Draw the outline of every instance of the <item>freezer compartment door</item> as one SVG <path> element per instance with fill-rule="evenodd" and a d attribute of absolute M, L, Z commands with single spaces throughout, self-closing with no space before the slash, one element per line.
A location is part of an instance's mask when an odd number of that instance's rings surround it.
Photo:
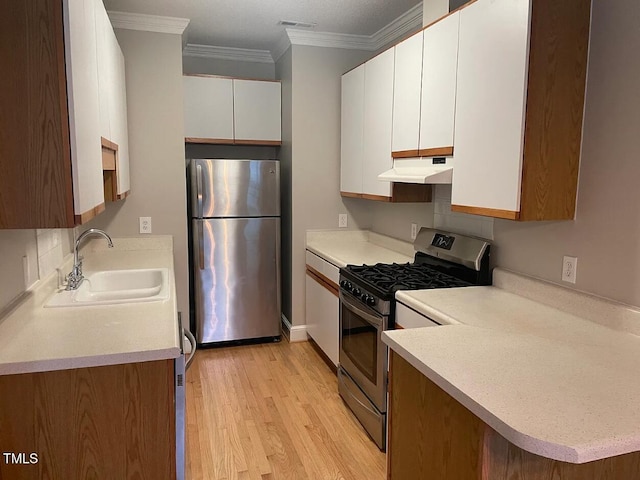
<path fill-rule="evenodd" d="M 192 216 L 199 218 L 280 216 L 279 162 L 272 160 L 199 159 L 190 162 L 191 191 L 191 208 Z"/>
<path fill-rule="evenodd" d="M 194 259 L 193 263 L 196 292 L 196 331 L 198 344 L 275 336 L 280 335 L 280 218 L 232 218 L 225 219 L 193 220 Z"/>

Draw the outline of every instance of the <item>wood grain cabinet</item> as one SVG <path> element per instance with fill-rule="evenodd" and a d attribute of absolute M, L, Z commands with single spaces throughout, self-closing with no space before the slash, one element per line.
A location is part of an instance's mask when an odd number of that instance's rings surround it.
<path fill-rule="evenodd" d="M 573 464 L 554 460 L 536 455 L 521 449 L 508 441 L 426 377 L 400 356 L 392 350 L 391 355 L 389 400 L 389 434 L 387 454 L 388 470 L 387 480 L 426 479 L 451 480 L 509 480 L 513 479 L 540 480 L 616 480 L 640 478 L 640 452 L 632 453 L 581 464 Z"/>
<path fill-rule="evenodd" d="M 184 100 L 185 138 L 186 143 L 253 145 L 279 146 L 281 142 L 281 85 L 279 81 L 237 79 L 207 75 L 183 75 Z"/>
<path fill-rule="evenodd" d="M 116 480 L 129 479 L 152 480 L 176 478 L 176 431 L 174 401 L 174 360 L 160 360 L 147 362 L 26 374 L 0 376 L 0 443 L 4 452 L 37 456 L 37 461 L 27 465 L 0 461 L 0 478 L 16 480 L 63 479 L 87 479 Z"/>
<path fill-rule="evenodd" d="M 339 269 L 311 252 L 306 251 L 306 312 L 307 334 L 321 350 L 325 358 L 331 365 L 333 369 L 337 368 L 339 357 L 339 298 L 338 293 Z"/>
<path fill-rule="evenodd" d="M 118 72 L 109 71 L 109 61 L 97 58 L 103 43 L 103 25 L 106 14 L 101 0 L 27 0 L 22 2 L 2 2 L 0 9 L 0 49 L 5 73 L 0 81 L 0 168 L 0 228 L 49 228 L 72 227 L 88 220 L 104 210 L 102 154 L 102 137 L 110 115 L 103 112 L 110 99 L 100 93 L 100 71 L 118 76 L 124 89 L 124 66 L 121 61 Z M 117 89 L 119 106 L 118 117 L 126 119 L 126 102 L 124 92 Z M 123 126 L 113 128 L 120 133 L 112 137 L 121 140 L 120 150 L 126 151 L 126 120 Z M 128 178 L 122 178 L 122 185 L 128 184 Z"/>
<path fill-rule="evenodd" d="M 515 220 L 557 220 L 574 218 L 581 141 L 591 4 L 590 0 L 573 0 L 558 2 L 551 0 L 478 0 L 460 11 L 459 45 L 455 121 L 455 164 L 452 189 L 452 210 Z"/>

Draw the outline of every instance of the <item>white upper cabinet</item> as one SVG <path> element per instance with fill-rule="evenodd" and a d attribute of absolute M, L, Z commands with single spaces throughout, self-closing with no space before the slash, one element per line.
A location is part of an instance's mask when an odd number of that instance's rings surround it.
<path fill-rule="evenodd" d="M 456 84 L 460 12 L 455 12 L 434 24 L 424 30 L 424 44 L 422 58 L 421 110 L 419 123 L 420 133 L 419 149 L 424 156 L 443 154 L 428 150 L 445 148 L 454 146 L 454 119 L 456 100 Z"/>
<path fill-rule="evenodd" d="M 69 0 L 64 2 L 65 50 L 69 114 L 70 142 L 72 166 L 74 208 L 76 218 L 80 223 L 85 219 L 91 218 L 104 204 L 101 145 L 100 138 L 106 123 L 101 122 L 97 51 L 96 11 L 102 4 L 97 0 Z"/>
<path fill-rule="evenodd" d="M 574 219 L 582 133 L 591 6 L 590 0 L 570 2 L 543 2 L 503 0 L 479 0 L 460 11 L 460 23 L 455 130 L 455 166 L 452 190 L 452 210 L 515 220 L 560 220 Z"/>
<path fill-rule="evenodd" d="M 117 160 L 118 164 L 117 171 L 117 194 L 121 196 L 130 191 L 130 179 L 129 156 L 127 103 L 125 69 L 125 60 L 112 28 L 109 28 L 109 33 L 111 37 L 111 43 L 114 48 L 113 57 L 114 84 L 116 87 L 114 90 L 110 109 L 111 113 L 111 132 L 113 140 L 118 146 L 118 151 Z"/>
<path fill-rule="evenodd" d="M 395 46 L 394 92 L 393 99 L 393 124 L 392 149 L 395 157 L 402 156 L 418 156 L 420 126 L 421 96 L 423 68 L 422 62 L 423 52 L 423 31 L 421 31 Z"/>
<path fill-rule="evenodd" d="M 279 145 L 281 141 L 281 83 L 276 81 L 247 80 L 201 75 L 184 75 L 183 79 L 184 85 L 184 116 L 186 141 L 191 143 Z"/>
<path fill-rule="evenodd" d="M 110 108 L 110 104 L 114 88 L 113 87 L 114 79 L 110 61 L 112 57 L 112 49 L 108 32 L 111 27 L 110 21 L 105 10 L 96 3 L 95 19 L 96 31 L 98 75 L 99 98 L 100 104 L 100 126 L 101 136 L 107 139 L 111 139 Z"/>
<path fill-rule="evenodd" d="M 378 175 L 392 167 L 393 160 L 391 153 L 392 136 L 394 64 L 395 50 L 391 48 L 373 58 L 365 64 L 364 116 L 363 155 L 364 162 L 363 171 L 363 195 L 391 197 L 392 193 L 391 183 L 378 180 Z"/>
<path fill-rule="evenodd" d="M 234 137 L 236 143 L 254 142 L 258 141 L 262 143 L 269 142 L 275 142 L 279 144 L 281 140 L 281 82 L 233 79 Z"/>
<path fill-rule="evenodd" d="M 529 2 L 506 0 L 480 0 L 460 11 L 460 25 L 455 126 L 455 166 L 452 190 L 452 204 L 496 210 L 515 212 L 519 211 L 521 186 L 525 107 L 527 76 L 529 25 Z"/>
<path fill-rule="evenodd" d="M 342 76 L 341 109 L 341 182 L 340 189 L 342 193 L 350 193 L 361 194 L 363 183 L 363 155 L 364 87 L 365 65 L 363 64 Z"/>
<path fill-rule="evenodd" d="M 185 136 L 189 139 L 227 140 L 231 144 L 234 138 L 233 129 L 233 80 L 229 78 L 194 76 L 183 76 L 184 92 L 184 120 Z"/>

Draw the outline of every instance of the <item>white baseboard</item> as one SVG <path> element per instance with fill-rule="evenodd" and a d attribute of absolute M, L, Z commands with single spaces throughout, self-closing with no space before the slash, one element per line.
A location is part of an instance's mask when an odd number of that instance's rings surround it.
<path fill-rule="evenodd" d="M 285 327 L 289 332 L 289 339 L 290 343 L 308 341 L 307 333 L 307 329 L 306 325 L 292 326 L 289 320 L 282 313 L 281 318 L 283 323 Z"/>

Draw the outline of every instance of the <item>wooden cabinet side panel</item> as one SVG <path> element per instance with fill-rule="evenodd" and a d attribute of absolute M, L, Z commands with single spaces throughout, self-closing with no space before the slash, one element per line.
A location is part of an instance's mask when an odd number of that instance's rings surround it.
<path fill-rule="evenodd" d="M 469 411 L 439 388 L 401 357 L 392 350 L 392 360 L 390 408 L 390 417 L 389 478 L 396 480 L 431 478 L 441 480 L 474 480 L 480 478 L 480 451 L 484 427 L 482 422 Z"/>
<path fill-rule="evenodd" d="M 29 374 L 0 376 L 0 442 L 4 451 L 34 453 L 38 454 L 38 463 L 31 465 L 13 465 L 0 462 L 0 478 L 23 480 L 75 478 L 98 478 L 107 480 L 175 478 L 175 417 L 173 407 L 173 362 L 169 360 Z"/>
<path fill-rule="evenodd" d="M 62 0 L 26 0 L 18 2 L 0 2 L 0 55 L 4 71 L 0 78 L 0 171 L 0 228 L 54 228 L 74 226 L 72 181 L 64 55 Z"/>
<path fill-rule="evenodd" d="M 551 0 L 533 1 L 532 8 L 528 87 L 527 94 L 521 210 L 521 220 L 540 220 L 573 219 L 575 211 L 581 145 L 590 21 L 591 0 L 569 0 L 558 2 Z"/>

